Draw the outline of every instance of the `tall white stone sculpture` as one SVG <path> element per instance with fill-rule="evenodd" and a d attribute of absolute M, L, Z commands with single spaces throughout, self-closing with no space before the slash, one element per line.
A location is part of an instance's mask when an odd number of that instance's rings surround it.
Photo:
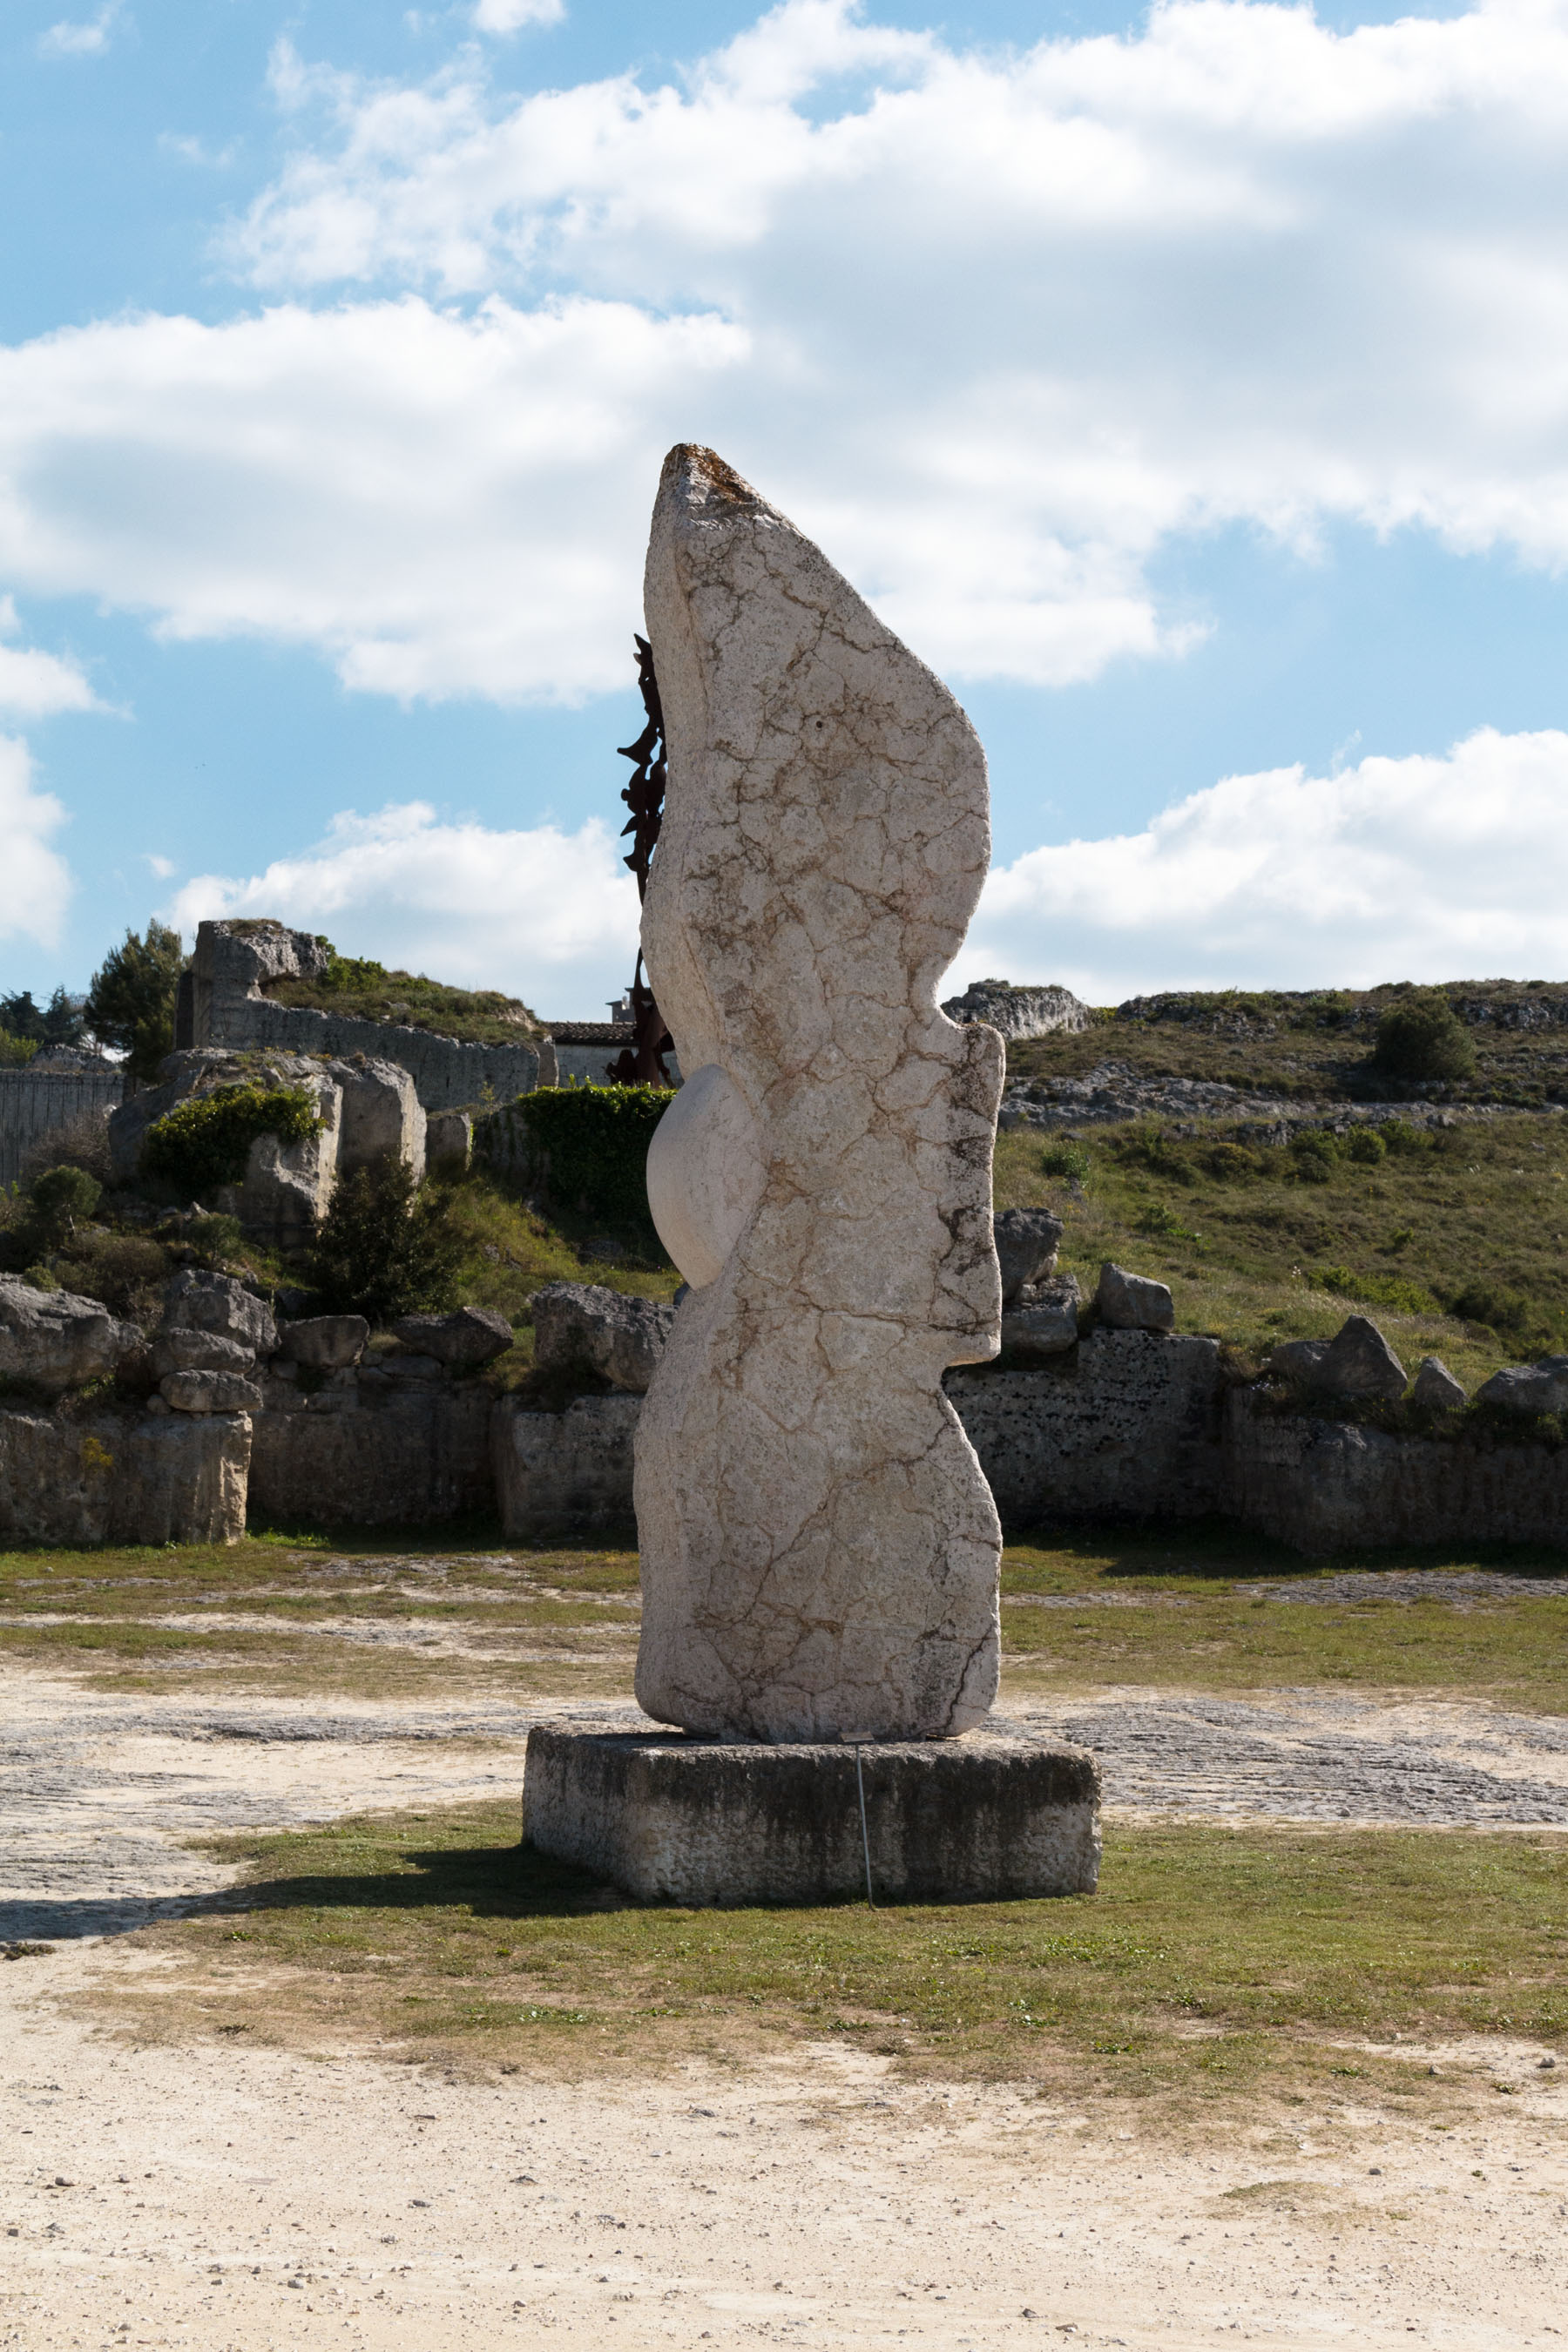
<path fill-rule="evenodd" d="M 991 1228 L 991 1153 L 1003 1070 L 1000 1040 L 985 1026 L 957 1027 L 938 1010 L 935 989 L 962 942 L 987 868 L 989 835 L 984 755 L 961 708 L 800 531 L 709 449 L 683 445 L 667 459 L 655 511 L 644 590 L 669 751 L 667 806 L 643 917 L 644 957 L 688 1081 L 658 1132 L 647 1175 L 659 1232 L 691 1286 L 640 1418 L 636 1487 L 645 1601 L 637 1694 L 649 1715 L 695 1733 L 767 1741 L 896 1740 L 961 1733 L 983 1722 L 997 1687 L 999 1529 L 989 1489 L 940 1381 L 944 1367 L 991 1359 L 999 1348 L 1000 1282 Z"/>

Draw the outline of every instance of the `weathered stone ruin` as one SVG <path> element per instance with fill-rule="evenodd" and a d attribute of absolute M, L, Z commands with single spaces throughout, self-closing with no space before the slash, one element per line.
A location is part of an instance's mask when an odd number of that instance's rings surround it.
<path fill-rule="evenodd" d="M 463 1042 L 414 1027 L 273 1001 L 268 985 L 291 979 L 320 980 L 328 969 L 328 949 L 316 937 L 268 919 L 202 922 L 176 1024 L 176 1047 L 351 1058 L 361 1055 L 395 1064 L 410 1073 L 420 1107 L 426 1112 L 470 1107 L 485 1099 L 504 1102 L 557 1079 L 552 1048 L 542 1031 L 505 1045 Z"/>

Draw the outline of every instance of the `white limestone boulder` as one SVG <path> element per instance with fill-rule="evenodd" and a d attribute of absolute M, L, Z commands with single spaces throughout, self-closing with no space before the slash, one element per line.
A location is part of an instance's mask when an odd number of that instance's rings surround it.
<path fill-rule="evenodd" d="M 1108 1262 L 1102 1265 L 1095 1298 L 1100 1322 L 1112 1329 L 1169 1331 L 1174 1328 L 1173 1297 L 1167 1286 Z"/>
<path fill-rule="evenodd" d="M 110 1373 L 142 1347 L 142 1333 L 115 1318 L 100 1302 L 63 1290 L 41 1290 L 15 1276 L 0 1276 L 0 1381 L 35 1390 L 45 1395 L 58 1395 Z"/>

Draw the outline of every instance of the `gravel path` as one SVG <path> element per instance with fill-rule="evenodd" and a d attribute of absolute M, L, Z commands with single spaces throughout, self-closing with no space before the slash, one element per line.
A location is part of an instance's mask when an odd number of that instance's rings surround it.
<path fill-rule="evenodd" d="M 133 1696 L 85 1691 L 71 1678 L 0 1669 L 0 1942 L 121 1934 L 230 1883 L 227 1868 L 189 1851 L 184 1841 L 221 1831 L 307 1823 L 371 1808 L 403 1809 L 520 1792 L 522 1740 L 534 1722 L 634 1726 L 645 1719 L 618 1702 L 371 1702 Z M 1313 1689 L 1250 1699 L 1194 1697 L 1138 1690 L 1014 1709 L 1016 1724 L 1056 1731 L 1098 1754 L 1108 1806 L 1192 1817 L 1417 1825 L 1568 1827 L 1568 1717 L 1534 1718 L 1464 1702 L 1385 1704 Z"/>

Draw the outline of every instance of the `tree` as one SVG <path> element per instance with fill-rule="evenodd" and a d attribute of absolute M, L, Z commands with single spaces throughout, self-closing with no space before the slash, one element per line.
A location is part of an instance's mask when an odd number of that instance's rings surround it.
<path fill-rule="evenodd" d="M 451 1306 L 462 1256 L 462 1241 L 446 1219 L 440 1196 L 416 1187 L 411 1168 L 398 1157 L 390 1156 L 354 1171 L 337 1186 L 318 1234 L 310 1262 L 310 1276 L 331 1311 L 363 1313 L 374 1326 L 419 1310 L 442 1310 Z"/>
<path fill-rule="evenodd" d="M 0 1027 L 13 1038 L 42 1041 L 45 1034 L 43 1014 L 36 1003 L 30 991 L 21 991 L 0 998 Z"/>
<path fill-rule="evenodd" d="M 1384 1011 L 1378 1021 L 1373 1065 L 1381 1073 L 1407 1080 L 1428 1081 L 1458 1080 L 1469 1076 L 1476 1066 L 1474 1041 L 1445 995 L 1438 990 L 1415 990 Z"/>
<path fill-rule="evenodd" d="M 52 992 L 47 1006 L 39 1017 L 42 1040 L 47 1045 L 73 1045 L 79 1042 L 86 1025 L 86 999 L 68 992 L 62 984 Z"/>
<path fill-rule="evenodd" d="M 85 1005 L 85 1020 L 100 1041 L 127 1052 L 131 1075 L 137 1083 L 149 1083 L 155 1077 L 158 1063 L 173 1049 L 175 1001 L 184 955 L 179 933 L 151 918 L 142 938 L 128 929 L 123 944 L 109 950 L 100 970 L 93 974 Z"/>

